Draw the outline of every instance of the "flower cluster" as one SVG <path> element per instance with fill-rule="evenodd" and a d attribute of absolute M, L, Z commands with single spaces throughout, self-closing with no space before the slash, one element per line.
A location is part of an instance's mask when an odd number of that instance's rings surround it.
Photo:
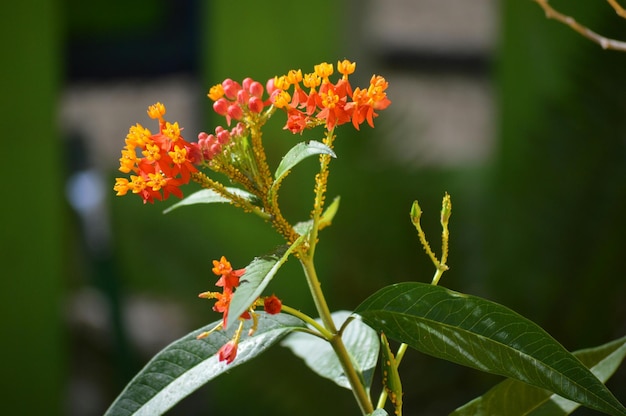
<path fill-rule="evenodd" d="M 198 144 L 185 141 L 181 134 L 181 129 L 177 122 L 173 123 L 163 120 L 166 110 L 164 104 L 156 103 L 148 108 L 148 116 L 159 121 L 159 132 L 154 134 L 138 123 L 130 128 L 125 140 L 126 145 L 122 151 L 119 170 L 124 173 L 135 173 L 129 178 L 117 178 L 114 188 L 118 196 L 124 195 L 129 191 L 142 197 L 144 203 L 149 202 L 153 203 L 155 199 L 167 199 L 171 193 L 182 199 L 182 193 L 180 186 L 188 183 L 192 173 L 198 171 L 194 165 L 200 163 L 202 158 Z"/>
<path fill-rule="evenodd" d="M 345 60 L 337 63 L 337 71 L 342 75 L 340 79 L 334 83 L 328 78 L 334 73 L 333 64 L 323 63 L 314 66 L 314 72 L 302 75 L 301 70 L 290 70 L 287 75 L 274 78 L 270 89 L 274 89 L 271 96 L 276 107 L 284 109 L 287 113 L 288 119 L 285 128 L 294 133 L 301 133 L 304 129 L 323 123 L 328 130 L 333 130 L 335 126 L 350 122 L 358 130 L 363 122 L 367 121 L 370 126 L 374 127 L 373 118 L 377 116 L 376 110 L 384 110 L 391 103 L 386 94 L 388 83 L 383 77 L 376 75 L 372 76 L 369 87 L 365 89 L 357 88 L 353 90 L 348 78 L 356 70 L 356 63 Z M 308 93 L 303 90 L 302 86 L 308 89 Z M 293 87 L 292 95 L 288 92 Z"/>
<path fill-rule="evenodd" d="M 210 161 L 218 155 L 222 153 L 224 146 L 228 145 L 234 138 L 245 136 L 246 132 L 245 125 L 239 121 L 235 127 L 230 130 L 225 129 L 221 126 L 216 127 L 215 132 L 210 134 L 204 132 L 198 133 L 198 145 L 205 161 Z"/>
<path fill-rule="evenodd" d="M 248 191 L 262 198 L 273 182 L 272 174 L 267 164 L 262 142 L 261 126 L 279 109 L 286 113 L 287 119 L 284 129 L 300 134 L 306 129 L 322 125 L 330 132 L 339 125 L 351 122 L 357 130 L 366 121 L 372 128 L 378 111 L 387 108 L 390 102 L 386 94 L 388 83 L 382 76 L 373 75 L 367 88 L 353 88 L 348 78 L 356 69 L 356 63 L 345 60 L 337 63 L 337 72 L 341 75 L 335 83 L 330 80 L 335 70 L 333 65 L 325 62 L 314 66 L 314 71 L 303 75 L 301 70 L 291 70 L 285 75 L 273 77 L 264 84 L 247 77 L 240 83 L 228 78 L 210 89 L 208 97 L 214 101 L 213 109 L 225 118 L 229 127 L 234 120 L 236 125 L 231 128 L 217 127 L 214 133 L 199 132 L 197 142 L 191 143 L 183 139 L 180 125 L 163 120 L 166 110 L 164 104 L 156 103 L 148 108 L 148 116 L 159 121 L 159 132 L 154 134 L 140 124 L 130 127 L 120 161 L 119 171 L 130 174 L 130 178 L 117 178 L 114 188 L 118 196 L 130 193 L 138 194 L 145 203 L 166 199 L 172 194 L 182 199 L 181 186 L 193 179 L 204 187 L 216 187 L 197 169 L 203 167 L 225 174 L 232 182 L 241 184 Z M 332 146 L 332 138 L 326 145 Z"/>
<path fill-rule="evenodd" d="M 291 70 L 285 75 L 268 80 L 265 87 L 270 98 L 263 100 L 264 88 L 260 83 L 249 78 L 244 79 L 241 84 L 231 79 L 227 79 L 211 88 L 208 95 L 214 102 L 213 107 L 218 114 L 225 116 L 228 124 L 233 120 L 243 120 L 250 116 L 258 116 L 268 105 L 285 110 L 288 118 L 285 128 L 294 133 L 301 133 L 304 129 L 323 124 L 331 131 L 335 126 L 351 122 L 357 130 L 365 120 L 373 128 L 373 120 L 377 115 L 376 110 L 384 110 L 391 103 L 386 94 L 388 83 L 383 77 L 376 75 L 372 76 L 369 87 L 365 89 L 357 88 L 353 90 L 348 78 L 356 69 L 356 63 L 345 60 L 337 63 L 337 70 L 342 76 L 335 84 L 328 79 L 334 72 L 333 64 L 323 63 L 314 66 L 314 72 L 303 75 L 301 70 Z"/>
<path fill-rule="evenodd" d="M 198 294 L 200 298 L 212 299 L 216 300 L 212 310 L 222 314 L 222 321 L 215 327 L 209 331 L 204 332 L 197 336 L 198 339 L 205 338 L 213 332 L 221 329 L 226 326 L 228 317 L 228 311 L 235 288 L 239 286 L 240 278 L 245 274 L 245 269 L 234 270 L 228 260 L 223 255 L 220 260 L 214 260 L 212 270 L 215 275 L 220 276 L 215 285 L 222 288 L 222 293 L 209 291 Z M 282 303 L 278 297 L 272 295 L 260 299 L 252 304 L 248 310 L 241 314 L 239 326 L 232 339 L 221 347 L 218 353 L 219 361 L 225 361 L 229 365 L 235 358 L 237 353 L 237 349 L 242 333 L 244 321 L 252 319 L 253 323 L 247 335 L 252 336 L 256 330 L 258 317 L 254 310 L 257 304 L 262 304 L 265 311 L 270 314 L 277 314 L 281 311 Z"/>
<path fill-rule="evenodd" d="M 264 88 L 262 84 L 250 78 L 245 78 L 241 84 L 231 79 L 227 79 L 211 88 L 207 96 L 214 101 L 213 108 L 218 114 L 226 117 L 227 122 L 230 126 L 231 120 L 242 120 L 246 114 L 259 114 L 270 101 L 263 101 Z"/>

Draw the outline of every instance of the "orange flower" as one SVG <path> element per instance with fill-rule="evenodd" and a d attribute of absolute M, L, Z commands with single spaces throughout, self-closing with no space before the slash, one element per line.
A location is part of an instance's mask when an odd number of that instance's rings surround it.
<path fill-rule="evenodd" d="M 294 133 L 301 133 L 306 128 L 310 128 L 323 123 L 329 131 L 337 126 L 351 121 L 357 130 L 365 120 L 373 128 L 373 120 L 377 115 L 376 110 L 384 110 L 390 103 L 385 92 L 389 83 L 381 76 L 373 76 L 367 89 L 357 88 L 354 92 L 348 79 L 350 74 L 354 73 L 357 64 L 347 60 L 337 61 L 337 72 L 341 74 L 341 78 L 334 84 L 329 79 L 333 72 L 333 65 L 325 62 L 314 66 L 314 72 L 302 75 L 300 71 L 291 70 L 286 76 L 274 78 L 272 84 L 281 87 L 280 92 L 275 92 L 272 96 L 275 100 L 276 107 L 281 108 L 287 112 L 287 121 L 284 127 Z M 287 91 L 290 85 L 294 85 L 293 96 L 289 105 L 287 103 L 291 97 Z M 307 95 L 300 87 L 300 82 L 306 87 L 310 89 Z"/>
<path fill-rule="evenodd" d="M 220 277 L 215 285 L 223 288 L 222 293 L 209 291 L 201 293 L 198 296 L 202 298 L 215 300 L 213 310 L 222 314 L 222 321 L 210 330 L 197 335 L 197 339 L 205 338 L 215 331 L 221 329 L 227 325 L 229 307 L 233 296 L 235 288 L 239 286 L 239 278 L 244 275 L 246 269 L 233 270 L 230 262 L 223 256 L 218 260 L 213 260 L 213 265 L 212 272 L 216 275 Z M 258 299 L 243 313 L 239 317 L 239 327 L 231 340 L 220 348 L 218 355 L 220 361 L 226 361 L 228 365 L 235 359 L 237 352 L 237 347 L 242 333 L 244 321 L 252 319 L 252 324 L 247 336 L 252 336 L 257 329 L 258 321 L 258 314 L 254 313 L 254 308 L 259 305 Z M 263 298 L 263 303 L 266 313 L 271 314 L 279 314 L 283 304 L 277 296 L 273 295 L 268 297 Z"/>
<path fill-rule="evenodd" d="M 373 110 L 384 110 L 392 103 L 387 97 L 385 90 L 387 89 L 388 85 L 387 81 L 381 76 L 373 75 L 370 81 L 370 87 L 366 90 L 356 88 L 353 94 L 353 102 L 346 106 L 353 112 L 352 117 L 352 121 L 355 128 L 359 131 L 359 125 L 367 121 L 370 127 L 374 127 L 373 119 L 379 115 Z"/>
<path fill-rule="evenodd" d="M 332 130 L 336 125 L 340 125 L 350 121 L 351 116 L 349 111 L 345 108 L 347 100 L 346 92 L 336 89 L 333 84 L 326 84 L 327 86 L 324 92 L 320 92 L 322 110 L 317 114 L 317 118 L 326 120 L 326 126 L 328 130 Z"/>
<path fill-rule="evenodd" d="M 290 109 L 288 112 L 288 117 L 287 122 L 284 128 L 289 130 L 293 133 L 302 133 L 307 126 L 310 117 L 301 111 L 296 109 Z"/>

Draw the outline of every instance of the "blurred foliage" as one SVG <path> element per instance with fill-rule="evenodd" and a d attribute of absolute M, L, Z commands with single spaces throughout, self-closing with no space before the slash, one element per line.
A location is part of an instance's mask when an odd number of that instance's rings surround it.
<path fill-rule="evenodd" d="M 2 178 L 12 178 L 4 182 L 0 214 L 2 220 L 0 244 L 0 259 L 2 266 L 2 277 L 0 285 L 0 317 L 2 328 L 3 377 L 0 383 L 3 413 L 60 414 L 65 384 L 59 382 L 65 375 L 66 362 L 64 331 L 62 324 L 63 290 L 61 270 L 62 266 L 63 198 L 59 147 L 54 108 L 60 87 L 62 63 L 59 54 L 61 47 L 61 27 L 59 10 L 55 1 L 43 0 L 34 5 L 29 2 L 17 2 L 3 5 L 0 29 L 0 44 L 4 53 L 0 79 L 0 108 L 7 121 L 3 130 L 3 161 L 0 167 Z"/>

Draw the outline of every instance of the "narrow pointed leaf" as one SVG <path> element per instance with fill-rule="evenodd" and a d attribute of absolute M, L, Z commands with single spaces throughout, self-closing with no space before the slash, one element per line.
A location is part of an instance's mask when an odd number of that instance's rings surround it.
<path fill-rule="evenodd" d="M 424 353 L 483 371 L 519 380 L 550 391 L 591 408 L 615 416 L 626 416 L 626 409 L 598 379 L 582 363 L 535 323 L 499 304 L 477 297 L 463 294 L 440 287 L 416 282 L 393 285 L 382 289 L 363 302 L 355 311 L 374 329 L 385 332 L 388 337 L 404 343 Z"/>
<path fill-rule="evenodd" d="M 215 327 L 219 321 L 197 330 L 174 342 L 157 354 L 130 382 L 106 412 L 104 416 L 148 416 L 161 415 L 185 397 L 209 381 L 239 365 L 244 363 L 259 355 L 289 333 L 305 325 L 302 321 L 292 316 L 284 314 L 270 315 L 260 312 L 258 329 L 252 337 L 244 336 L 239 345 L 237 357 L 230 365 L 218 360 L 218 350 L 233 337 L 234 330 L 213 332 L 208 338 L 197 340 L 196 336 Z"/>
<path fill-rule="evenodd" d="M 337 212 L 339 207 L 340 197 L 338 196 L 333 199 L 333 201 L 324 211 L 321 216 L 319 220 L 319 229 L 330 226 L 334 217 Z M 296 232 L 301 235 L 307 234 L 311 229 L 313 225 L 313 220 L 309 219 L 309 220 L 296 223 L 293 227 Z"/>
<path fill-rule="evenodd" d="M 240 279 L 240 283 L 234 293 L 229 305 L 228 319 L 225 323 L 226 328 L 230 327 L 230 322 L 237 322 L 237 318 L 248 309 L 253 302 L 258 298 L 280 268 L 285 262 L 294 249 L 298 247 L 307 236 L 302 234 L 294 243 L 289 246 L 281 246 L 273 253 L 263 256 L 255 258 L 245 269 L 245 273 Z"/>
<path fill-rule="evenodd" d="M 324 154 L 328 154 L 335 158 L 336 156 L 332 149 L 322 143 L 311 140 L 311 141 L 299 143 L 290 149 L 281 161 L 275 173 L 275 182 L 280 182 L 285 175 L 296 165 L 306 158 L 315 155 Z"/>
<path fill-rule="evenodd" d="M 228 203 L 232 201 L 211 189 L 202 189 L 188 196 L 164 210 L 163 213 L 166 214 L 180 207 L 190 205 L 205 203 Z M 241 189 L 232 187 L 225 188 L 234 195 L 235 195 L 248 200 L 255 205 L 257 197 L 250 193 Z"/>
<path fill-rule="evenodd" d="M 547 390 L 541 389 L 512 379 L 508 379 L 495 386 L 484 394 L 454 411 L 450 416 L 475 416 L 499 414 L 504 414 L 512 416 L 530 415 L 535 416 L 543 415 L 560 416 L 569 414 L 578 408 L 580 404 L 563 398 Z M 572 353 L 597 376 L 600 381 L 605 382 L 610 378 L 620 365 L 626 356 L 626 337 L 593 348 L 577 351 Z"/>
<path fill-rule="evenodd" d="M 391 350 L 387 339 L 383 332 L 381 332 L 381 369 L 383 386 L 396 410 L 395 411 L 396 414 L 402 414 L 403 391 L 398 369 L 399 364 Z"/>
<path fill-rule="evenodd" d="M 294 354 L 304 360 L 307 365 L 320 376 L 330 379 L 340 386 L 349 389 L 351 388 L 337 357 L 329 343 L 323 339 L 304 333 L 293 333 L 280 344 L 290 349 Z M 343 332 L 342 339 L 353 360 L 356 369 L 363 377 L 364 386 L 369 390 L 378 358 L 379 346 L 378 333 L 359 320 L 352 320 Z M 333 321 L 337 327 L 341 327 L 351 314 L 347 311 L 337 311 L 332 314 Z"/>
<path fill-rule="evenodd" d="M 333 199 L 333 201 L 325 210 L 321 215 L 319 223 L 321 228 L 328 226 L 332 223 L 332 221 L 338 210 L 340 201 L 340 197 L 338 196 Z"/>

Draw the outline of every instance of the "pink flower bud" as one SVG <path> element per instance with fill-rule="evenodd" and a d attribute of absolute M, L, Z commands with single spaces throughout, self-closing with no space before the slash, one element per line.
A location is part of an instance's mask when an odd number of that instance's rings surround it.
<path fill-rule="evenodd" d="M 260 82 L 255 81 L 250 84 L 250 85 L 248 89 L 251 95 L 261 98 L 263 94 L 263 86 Z"/>
<path fill-rule="evenodd" d="M 252 78 L 248 77 L 246 77 L 242 82 L 242 87 L 244 90 L 249 91 L 250 86 L 254 81 Z"/>
<path fill-rule="evenodd" d="M 235 104 L 231 104 L 228 108 L 227 111 L 227 115 L 231 118 L 237 120 L 242 119 L 240 118 L 244 115 L 240 106 Z"/>
<path fill-rule="evenodd" d="M 229 101 L 224 98 L 219 99 L 213 103 L 213 108 L 216 113 L 222 116 L 224 116 L 227 114 L 228 108 L 230 104 Z"/>
<path fill-rule="evenodd" d="M 243 135 L 245 132 L 245 126 L 243 123 L 239 122 L 231 131 L 231 136 L 243 136 Z"/>
<path fill-rule="evenodd" d="M 224 92 L 225 96 L 230 99 L 235 99 L 238 91 L 241 90 L 241 85 L 231 79 L 227 79 L 223 81 L 222 85 Z"/>
<path fill-rule="evenodd" d="M 221 144 L 225 144 L 229 142 L 230 140 L 230 132 L 222 129 L 221 131 L 217 132 L 216 137 L 217 137 L 217 141 Z"/>
<path fill-rule="evenodd" d="M 237 92 L 237 102 L 241 105 L 245 105 L 247 102 L 249 98 L 249 95 L 247 91 L 242 89 Z"/>
<path fill-rule="evenodd" d="M 221 152 L 222 148 L 222 146 L 218 143 L 220 142 L 213 142 L 209 147 L 210 152 L 212 155 L 212 157 Z"/>
<path fill-rule="evenodd" d="M 268 93 L 268 94 L 272 95 L 277 89 L 274 84 L 274 78 L 269 78 L 266 84 L 266 89 Z"/>
<path fill-rule="evenodd" d="M 248 103 L 248 107 L 251 111 L 255 113 L 259 113 L 263 110 L 264 104 L 262 99 L 256 96 L 254 96 L 249 99 Z"/>

